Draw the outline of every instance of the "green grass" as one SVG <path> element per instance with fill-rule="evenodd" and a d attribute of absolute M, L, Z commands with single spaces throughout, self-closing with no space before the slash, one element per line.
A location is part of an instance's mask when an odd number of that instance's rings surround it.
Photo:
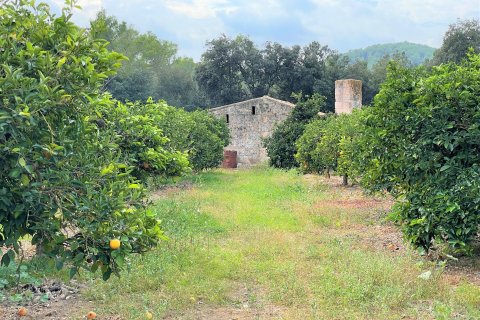
<path fill-rule="evenodd" d="M 250 170 L 206 172 L 197 177 L 193 188 L 159 200 L 154 207 L 162 221 L 165 232 L 170 238 L 154 251 L 131 260 L 131 271 L 105 283 L 97 279 L 89 280 L 85 298 L 92 301 L 93 308 L 100 315 L 119 315 L 123 319 L 143 319 L 145 310 L 150 310 L 159 318 L 166 316 L 170 319 L 197 319 L 199 313 L 208 314 L 211 319 L 223 319 L 219 312 L 243 312 L 245 318 L 278 319 L 472 319 L 480 317 L 480 287 L 464 282 L 457 286 L 449 285 L 439 268 L 408 250 L 395 253 L 370 247 L 362 242 L 372 227 L 384 225 L 384 213 L 371 209 L 350 209 L 315 205 L 329 199 L 364 198 L 352 189 L 337 188 L 310 181 L 292 171 L 287 172 L 263 168 Z M 432 270 L 432 276 L 427 280 L 417 277 L 426 270 Z M 80 316 L 86 310 L 79 310 Z"/>

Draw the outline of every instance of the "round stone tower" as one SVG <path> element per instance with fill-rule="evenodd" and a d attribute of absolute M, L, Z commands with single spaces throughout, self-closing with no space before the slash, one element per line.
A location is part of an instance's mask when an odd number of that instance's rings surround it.
<path fill-rule="evenodd" d="M 335 113 L 351 113 L 354 108 L 360 108 L 362 105 L 362 81 L 358 80 L 350 79 L 344 79 L 335 81 Z"/>

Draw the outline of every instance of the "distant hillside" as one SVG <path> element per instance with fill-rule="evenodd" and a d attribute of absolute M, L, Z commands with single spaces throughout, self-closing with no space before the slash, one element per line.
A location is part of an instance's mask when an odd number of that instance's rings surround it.
<path fill-rule="evenodd" d="M 374 45 L 361 49 L 350 50 L 344 54 L 350 58 L 350 61 L 363 60 L 367 60 L 369 68 L 385 55 L 404 52 L 411 62 L 416 65 L 423 63 L 426 59 L 430 59 L 436 49 L 425 45 L 406 42 L 399 42 L 401 43 L 379 44 Z"/>

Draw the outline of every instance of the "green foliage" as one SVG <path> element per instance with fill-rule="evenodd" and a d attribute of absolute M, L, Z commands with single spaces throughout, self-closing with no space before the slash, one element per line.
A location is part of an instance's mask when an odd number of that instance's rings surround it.
<path fill-rule="evenodd" d="M 96 37 L 109 41 L 108 48 L 124 55 L 128 58 L 123 64 L 117 75 L 108 79 L 105 85 L 105 89 L 112 93 L 113 97 L 122 101 L 135 101 L 140 100 L 145 101 L 149 96 L 156 100 L 161 99 L 167 101 L 170 105 L 181 106 L 188 106 L 205 105 L 204 99 L 197 86 L 194 77 L 196 65 L 191 58 L 176 58 L 177 47 L 174 43 L 158 39 L 153 33 L 149 32 L 143 34 L 139 32 L 125 22 L 118 21 L 116 17 L 107 15 L 103 9 L 91 23 L 91 28 Z"/>
<path fill-rule="evenodd" d="M 143 208 L 144 190 L 130 174 L 132 169 L 121 161 L 121 155 L 118 150 L 116 133 L 111 130 L 100 131 L 97 124 L 100 111 L 113 107 L 110 95 L 101 93 L 102 82 L 115 74 L 123 58 L 120 54 L 108 51 L 106 42 L 92 37 L 90 33 L 72 24 L 70 8 L 64 9 L 59 17 L 52 16 L 46 4 L 36 5 L 21 1 L 12 3 L 7 2 L 0 9 L 0 109 L 0 245 L 7 248 L 1 262 L 4 266 L 10 264 L 19 252 L 19 240 L 27 235 L 50 257 L 56 259 L 58 268 L 62 268 L 66 262 L 72 276 L 82 267 L 92 271 L 100 269 L 105 279 L 126 266 L 126 258 L 129 253 L 146 251 L 157 243 L 161 235 L 159 224 L 154 214 Z M 119 250 L 111 251 L 108 241 L 113 238 L 119 238 L 123 243 Z"/>
<path fill-rule="evenodd" d="M 371 190 L 388 189 L 398 200 L 395 218 L 402 226 L 407 239 L 415 245 L 427 250 L 437 241 L 446 242 L 454 248 L 464 249 L 478 233 L 480 205 L 478 195 L 480 191 L 479 176 L 480 149 L 478 143 L 480 136 L 479 122 L 480 116 L 480 55 L 471 55 L 469 60 L 459 65 L 449 64 L 434 68 L 430 74 L 423 69 L 409 70 L 394 64 L 390 66 L 389 73 L 380 93 L 376 97 L 370 114 L 365 120 L 365 144 L 368 144 L 363 155 L 366 162 L 366 169 L 363 179 L 364 185 Z"/>
<path fill-rule="evenodd" d="M 196 72 L 196 78 L 199 86 L 207 95 L 211 104 L 216 106 L 240 101 L 251 97 L 255 94 L 264 95 L 266 91 L 258 92 L 255 91 L 255 87 L 261 76 L 262 68 L 252 67 L 261 62 L 261 56 L 258 49 L 254 45 L 252 41 L 246 37 L 239 36 L 234 39 L 229 39 L 224 35 L 216 39 L 212 40 L 207 43 L 208 47 L 207 51 L 202 55 L 202 61 L 198 66 Z"/>
<path fill-rule="evenodd" d="M 426 45 L 410 43 L 408 42 L 399 42 L 401 43 L 378 44 L 366 47 L 367 48 L 351 50 L 344 54 L 349 58 L 349 60 L 354 62 L 358 60 L 366 61 L 369 67 L 371 68 L 386 55 L 405 54 L 408 60 L 415 65 L 419 65 L 425 62 L 425 60 L 432 58 L 435 51 L 435 49 Z"/>
<path fill-rule="evenodd" d="M 240 36 L 233 39 L 222 36 L 209 42 L 208 47 L 196 69 L 196 78 L 198 85 L 213 106 L 223 105 L 255 97 L 266 95 L 289 101 L 295 101 L 292 92 L 301 92 L 306 96 L 312 96 L 315 92 L 326 97 L 326 111 L 334 112 L 335 80 L 349 78 L 362 80 L 363 104 L 370 104 L 379 89 L 380 85 L 385 79 L 387 62 L 391 60 L 401 61 L 405 65 L 413 64 L 408 59 L 414 54 L 408 55 L 414 51 L 411 44 L 405 43 L 390 50 L 379 50 L 372 64 L 364 60 L 339 54 L 326 46 L 322 46 L 317 42 L 313 42 L 303 47 L 296 45 L 288 48 L 277 43 L 267 43 L 264 48 L 258 48 L 248 37 Z M 427 47 L 432 50 L 428 57 L 432 55 L 434 49 Z M 413 45 L 417 50 L 419 45 Z M 423 56 L 421 61 L 426 60 Z"/>
<path fill-rule="evenodd" d="M 450 25 L 444 36 L 442 46 L 437 50 L 435 52 L 430 64 L 437 65 L 450 62 L 459 63 L 466 58 L 470 48 L 472 48 L 475 53 L 480 53 L 480 21 L 476 18 L 471 20 L 464 20 Z"/>
<path fill-rule="evenodd" d="M 339 156 L 337 162 L 337 173 L 350 178 L 355 181 L 362 177 L 365 171 L 364 150 L 370 145 L 365 139 L 364 119 L 369 116 L 370 108 L 366 107 L 366 108 L 354 110 L 353 113 L 343 118 L 344 121 L 339 123 L 339 127 L 338 129 L 342 134 L 338 142 Z"/>
<path fill-rule="evenodd" d="M 327 118 L 321 118 L 319 119 L 315 119 L 305 126 L 304 131 L 300 137 L 295 141 L 296 151 L 295 158 L 299 165 L 299 168 L 305 173 L 315 173 L 320 172 L 316 168 L 318 167 L 314 162 L 315 159 L 312 157 L 312 153 L 316 146 L 323 133 L 324 124 Z"/>
<path fill-rule="evenodd" d="M 205 111 L 193 111 L 191 116 L 195 124 L 191 131 L 189 133 L 189 138 L 191 141 L 189 153 L 189 159 L 191 160 L 192 168 L 197 171 L 205 169 L 217 167 L 223 161 L 223 148 L 228 144 L 230 139 L 228 127 L 224 121 L 216 118 Z"/>
<path fill-rule="evenodd" d="M 164 112 L 164 116 L 157 123 L 162 129 L 165 135 L 169 140 L 167 144 L 172 148 L 187 153 L 191 168 L 196 171 L 217 167 L 223 161 L 223 148 L 228 144 L 230 139 L 228 127 L 225 121 L 216 118 L 205 111 L 201 111 L 187 112 L 181 109 L 170 107 L 165 107 Z"/>
<path fill-rule="evenodd" d="M 42 284 L 42 280 L 36 276 L 32 275 L 30 265 L 26 263 L 19 263 L 12 261 L 9 265 L 0 267 L 0 303 L 7 299 L 13 302 L 20 302 L 26 300 L 30 300 L 33 296 L 32 292 L 28 291 L 22 292 L 9 292 L 13 289 L 17 289 L 21 286 L 26 286 L 31 285 L 38 286 Z M 43 296 L 45 300 L 49 297 Z"/>
<path fill-rule="evenodd" d="M 311 97 L 305 100 L 303 99 L 301 94 L 294 96 L 297 98 L 298 102 L 292 112 L 287 119 L 276 127 L 271 137 L 265 139 L 264 144 L 267 150 L 271 165 L 278 168 L 292 168 L 298 166 L 295 156 L 297 149 L 295 143 L 299 137 L 303 134 L 306 124 L 313 120 L 319 112 L 325 111 L 326 107 L 325 101 L 325 97 L 318 94 L 315 94 Z"/>
<path fill-rule="evenodd" d="M 353 114 L 334 115 L 326 117 L 313 121 L 307 125 L 303 134 L 296 142 L 297 150 L 296 158 L 303 172 L 327 173 L 333 170 L 346 177 L 354 175 L 353 162 L 353 157 L 356 151 L 354 140 L 358 134 L 358 120 L 362 110 L 354 110 Z"/>
<path fill-rule="evenodd" d="M 206 99 L 203 92 L 201 92 L 195 80 L 196 67 L 197 65 L 192 58 L 183 58 L 175 58 L 172 63 L 168 65 L 164 71 L 158 75 L 159 79 L 157 89 L 154 93 L 160 98 L 166 100 L 171 105 L 179 107 L 184 107 L 188 110 L 206 106 Z"/>
<path fill-rule="evenodd" d="M 369 105 L 380 89 L 380 86 L 385 80 L 387 73 L 387 64 L 393 60 L 407 67 L 411 67 L 412 64 L 404 53 L 397 53 L 390 55 L 385 55 L 380 58 L 371 66 L 368 65 L 367 61 L 359 59 L 355 61 L 349 60 L 346 56 L 336 59 L 330 59 L 326 69 L 329 74 L 328 77 L 334 81 L 340 79 L 356 79 L 362 81 L 362 101 L 363 105 Z M 334 105 L 333 97 L 335 93 L 335 88 L 333 83 L 329 84 L 332 98 L 330 104 Z"/>
<path fill-rule="evenodd" d="M 165 116 L 164 111 L 172 107 L 167 106 L 165 102 L 154 103 L 150 97 L 145 103 L 136 102 L 134 103 L 129 102 L 125 103 L 117 102 L 115 108 L 108 108 L 103 111 L 103 117 L 106 130 L 112 129 L 116 132 L 118 146 L 122 152 L 123 162 L 134 168 L 132 175 L 146 183 L 148 177 L 156 176 L 165 178 L 179 175 L 187 171 L 189 164 L 187 154 L 176 149 L 164 134 L 160 126 Z"/>
<path fill-rule="evenodd" d="M 169 148 L 187 152 L 190 150 L 190 146 L 193 142 L 189 136 L 192 129 L 195 125 L 194 120 L 190 113 L 181 108 L 172 107 L 165 104 L 164 102 L 162 109 L 163 116 L 158 120 L 157 125 L 161 128 L 163 133 L 168 139 L 167 144 Z"/>
<path fill-rule="evenodd" d="M 328 127 L 328 123 L 334 119 L 334 116 L 330 116 L 324 117 L 315 120 L 306 125 L 303 133 L 297 140 L 295 144 L 297 151 L 295 158 L 299 164 L 301 170 L 305 173 L 321 173 L 332 166 L 326 164 L 327 159 L 318 158 L 315 152 L 319 143 L 324 135 L 326 134 L 326 128 Z"/>
<path fill-rule="evenodd" d="M 298 165 L 293 155 L 296 153 L 295 141 L 302 135 L 304 128 L 304 124 L 292 121 L 286 121 L 277 126 L 271 137 L 267 138 L 264 142 L 270 160 L 270 165 L 274 167 L 287 169 L 297 167 Z"/>
<path fill-rule="evenodd" d="M 317 42 L 313 42 L 303 48 L 299 46 L 285 47 L 277 43 L 267 43 L 264 49 L 257 48 L 249 37 L 241 36 L 231 39 L 223 35 L 217 39 L 211 40 L 196 70 L 196 78 L 199 86 L 204 92 L 213 106 L 218 106 L 268 94 L 274 97 L 285 100 L 293 100 L 292 92 L 303 92 L 307 97 L 317 93 L 326 96 L 330 107 L 333 103 L 333 86 L 335 80 L 327 68 L 327 61 L 330 57 L 334 57 L 338 54 L 326 46 L 322 46 Z"/>

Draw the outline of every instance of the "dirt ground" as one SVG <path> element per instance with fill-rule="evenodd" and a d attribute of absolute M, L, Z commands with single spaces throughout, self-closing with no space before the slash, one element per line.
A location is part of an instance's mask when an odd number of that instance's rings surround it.
<path fill-rule="evenodd" d="M 168 320 L 180 319 L 185 320 L 204 320 L 219 319 L 240 320 L 263 319 L 284 319 L 282 307 L 266 303 L 262 298 L 264 295 L 263 290 L 259 287 L 250 288 L 243 284 L 231 292 L 228 299 L 235 302 L 233 306 L 224 307 L 205 305 L 202 301 L 198 301 L 195 308 L 184 313 L 179 313 L 169 314 L 161 319 Z M 255 293 L 256 299 L 255 301 L 251 301 L 250 296 L 252 292 Z"/>

